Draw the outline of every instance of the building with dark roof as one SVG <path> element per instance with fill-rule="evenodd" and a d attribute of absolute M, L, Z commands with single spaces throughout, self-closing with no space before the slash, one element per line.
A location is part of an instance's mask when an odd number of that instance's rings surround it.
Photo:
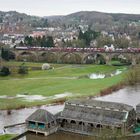
<path fill-rule="evenodd" d="M 65 103 L 65 107 L 64 109 L 58 118 L 61 125 L 60 124 L 60 129 L 66 131 L 74 132 L 78 133 L 87 134 L 93 134 L 98 135 L 105 127 L 105 130 L 116 131 L 120 131 L 121 134 L 127 133 L 127 131 L 135 122 L 136 115 L 133 107 L 125 104 L 111 102 L 107 102 L 94 100 L 70 100 L 72 101 L 68 101 Z"/>
<path fill-rule="evenodd" d="M 55 116 L 46 110 L 42 109 L 39 109 L 36 111 L 27 118 L 26 121 L 28 131 L 30 131 L 38 133 L 43 133 L 44 135 L 48 135 L 57 131 L 57 125 Z"/>
<path fill-rule="evenodd" d="M 108 102 L 101 101 L 95 100 L 71 100 L 66 102 L 65 101 L 65 106 L 63 111 L 62 112 L 55 115 L 52 114 L 45 110 L 40 109 L 35 112 L 29 117 L 26 120 L 27 123 L 27 127 L 29 131 L 33 131 L 37 133 L 43 133 L 46 135 L 48 135 L 59 130 L 77 133 L 89 135 L 93 135 L 110 134 L 115 133 L 119 134 L 123 134 L 123 135 L 127 133 L 135 123 L 136 119 L 136 114 L 134 109 L 132 106 L 120 103 Z"/>

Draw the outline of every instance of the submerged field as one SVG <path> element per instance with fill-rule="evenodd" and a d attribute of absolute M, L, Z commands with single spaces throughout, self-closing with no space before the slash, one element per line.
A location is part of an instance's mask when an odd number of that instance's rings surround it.
<path fill-rule="evenodd" d="M 89 75 L 93 73 L 98 73 L 107 75 L 117 70 L 118 69 L 123 69 L 124 67 L 115 66 L 97 65 L 71 65 L 57 64 L 53 64 L 51 65 L 55 68 L 53 69 L 44 71 L 40 70 L 30 70 L 28 75 L 23 76 L 15 74 L 4 78 L 0 76 L 0 109 L 7 109 L 14 108 L 27 107 L 36 105 L 40 105 L 52 102 L 53 101 L 60 100 L 64 98 L 82 97 L 85 96 L 93 96 L 99 94 L 101 90 L 105 89 L 113 85 L 115 85 L 121 82 L 123 78 L 123 73 L 112 77 L 107 77 L 103 79 L 89 79 L 88 76 Z M 5 65 L 12 66 L 18 66 L 22 63 L 20 62 L 7 62 L 9 63 L 5 63 Z M 41 67 L 43 65 L 40 63 L 26 63 L 26 65 L 31 66 Z"/>

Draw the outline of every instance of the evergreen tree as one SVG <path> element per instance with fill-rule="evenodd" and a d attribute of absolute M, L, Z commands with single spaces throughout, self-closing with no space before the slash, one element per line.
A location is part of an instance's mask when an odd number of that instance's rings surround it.
<path fill-rule="evenodd" d="M 84 40 L 84 34 L 80 28 L 79 33 L 78 39 L 82 40 L 83 38 Z"/>
<path fill-rule="evenodd" d="M 88 30 L 83 33 L 81 29 L 80 29 L 78 38 L 81 40 L 84 40 L 87 46 L 89 46 L 91 41 L 96 39 L 100 34 L 99 32 L 94 31 L 89 28 L 88 29 Z"/>
<path fill-rule="evenodd" d="M 29 43 L 29 36 L 26 36 L 24 39 L 24 43 L 27 47 L 29 45 L 28 41 Z"/>
<path fill-rule="evenodd" d="M 47 47 L 54 47 L 54 42 L 52 36 L 48 36 L 47 39 Z"/>
<path fill-rule="evenodd" d="M 1 56 L 3 59 L 8 61 L 9 59 L 9 50 L 7 49 L 2 48 L 1 52 Z"/>
<path fill-rule="evenodd" d="M 40 37 L 33 38 L 33 37 L 26 36 L 24 40 L 24 44 L 27 46 L 33 46 L 48 47 L 54 47 L 54 41 L 52 36 L 47 36 L 49 37 L 43 36 L 42 38 Z"/>

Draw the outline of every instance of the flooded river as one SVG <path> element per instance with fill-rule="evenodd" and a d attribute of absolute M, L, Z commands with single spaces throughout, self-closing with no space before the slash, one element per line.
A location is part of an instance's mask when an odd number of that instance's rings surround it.
<path fill-rule="evenodd" d="M 94 98 L 97 100 L 110 101 L 114 102 L 118 102 L 125 103 L 131 105 L 135 107 L 139 102 L 140 104 L 140 85 L 136 85 L 138 86 L 129 87 L 125 87 L 125 88 L 111 94 L 100 97 Z M 35 107 L 33 108 L 28 108 L 17 110 L 12 110 L 12 111 L 11 115 L 7 115 L 7 111 L 0 111 L 0 129 L 2 133 L 3 126 L 10 125 L 12 124 L 25 122 L 25 119 L 37 109 L 41 107 Z M 89 140 L 89 138 L 84 136 L 69 134 L 61 133 L 57 133 L 48 137 L 38 136 L 31 134 L 29 134 L 23 138 L 21 139 L 24 140 L 60 140 L 58 139 L 65 140 L 72 140 L 70 139 L 77 140 Z M 49 111 L 54 114 L 58 112 L 63 110 L 64 106 L 65 105 L 59 105 L 55 106 L 43 106 L 40 108 L 45 108 Z M 18 126 L 14 128 L 10 128 L 5 131 L 8 133 L 15 133 L 17 134 L 22 132 L 25 130 L 25 126 Z"/>
<path fill-rule="evenodd" d="M 82 135 L 75 134 L 73 133 L 62 132 L 58 132 L 54 134 L 46 137 L 40 135 L 36 135 L 31 133 L 27 134 L 27 136 L 19 140 L 94 140 L 90 138 L 92 137 L 90 137 Z"/>
<path fill-rule="evenodd" d="M 44 106 L 31 108 L 27 108 L 18 110 L 13 110 L 11 111 L 11 115 L 7 115 L 7 111 L 0 111 L 0 132 L 2 132 L 4 126 L 10 125 L 14 124 L 21 123 L 25 122 L 25 119 L 29 116 L 36 110 L 40 108 L 45 109 L 46 109 L 52 113 L 54 114 L 58 113 L 58 112 L 63 110 L 64 106 L 65 105 L 56 105 L 54 106 Z M 9 133 L 20 134 L 20 133 L 25 131 L 25 127 L 24 126 L 20 127 L 22 126 L 17 126 L 17 127 L 6 129 L 6 133 Z"/>
<path fill-rule="evenodd" d="M 140 101 L 140 85 L 136 85 L 138 86 L 129 87 L 123 88 L 125 89 L 121 89 L 118 91 L 114 92 L 111 94 L 100 97 L 97 97 L 96 100 L 109 101 L 113 102 L 117 102 L 127 104 L 133 106 L 135 108 L 138 103 L 139 105 Z"/>

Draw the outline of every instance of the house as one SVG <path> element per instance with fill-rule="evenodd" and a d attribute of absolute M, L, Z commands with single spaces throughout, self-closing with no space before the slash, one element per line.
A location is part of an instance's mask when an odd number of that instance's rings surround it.
<path fill-rule="evenodd" d="M 72 101 L 68 101 L 65 103 L 65 107 L 64 109 L 58 118 L 59 120 L 60 126 L 60 130 L 90 135 L 99 135 L 99 133 L 109 130 L 109 133 L 115 132 L 123 134 L 127 133 L 127 131 L 134 123 L 135 125 L 135 120 L 136 116 L 135 111 L 133 107 L 125 104 L 120 103 L 108 102 L 93 100 L 70 100 Z"/>
<path fill-rule="evenodd" d="M 57 131 L 57 125 L 55 116 L 49 112 L 43 109 L 39 109 L 29 116 L 26 120 L 27 130 L 30 131 L 37 133 L 41 133 L 45 135 L 46 136 L 53 133 Z"/>
<path fill-rule="evenodd" d="M 42 133 L 46 135 L 48 135 L 57 131 L 57 130 L 66 131 L 70 132 L 83 134 L 88 135 L 95 135 L 97 136 L 103 134 L 109 134 L 109 135 L 113 133 L 116 134 L 116 133 L 121 135 L 121 134 L 125 135 L 132 128 L 135 123 L 136 117 L 135 109 L 132 106 L 120 103 L 109 102 L 87 99 L 89 100 L 70 100 L 65 102 L 65 106 L 63 111 L 55 115 L 53 115 L 47 111 L 45 110 L 40 109 L 38 110 L 29 117 L 28 117 L 26 121 L 27 123 L 27 129 L 34 132 L 38 133 Z"/>

